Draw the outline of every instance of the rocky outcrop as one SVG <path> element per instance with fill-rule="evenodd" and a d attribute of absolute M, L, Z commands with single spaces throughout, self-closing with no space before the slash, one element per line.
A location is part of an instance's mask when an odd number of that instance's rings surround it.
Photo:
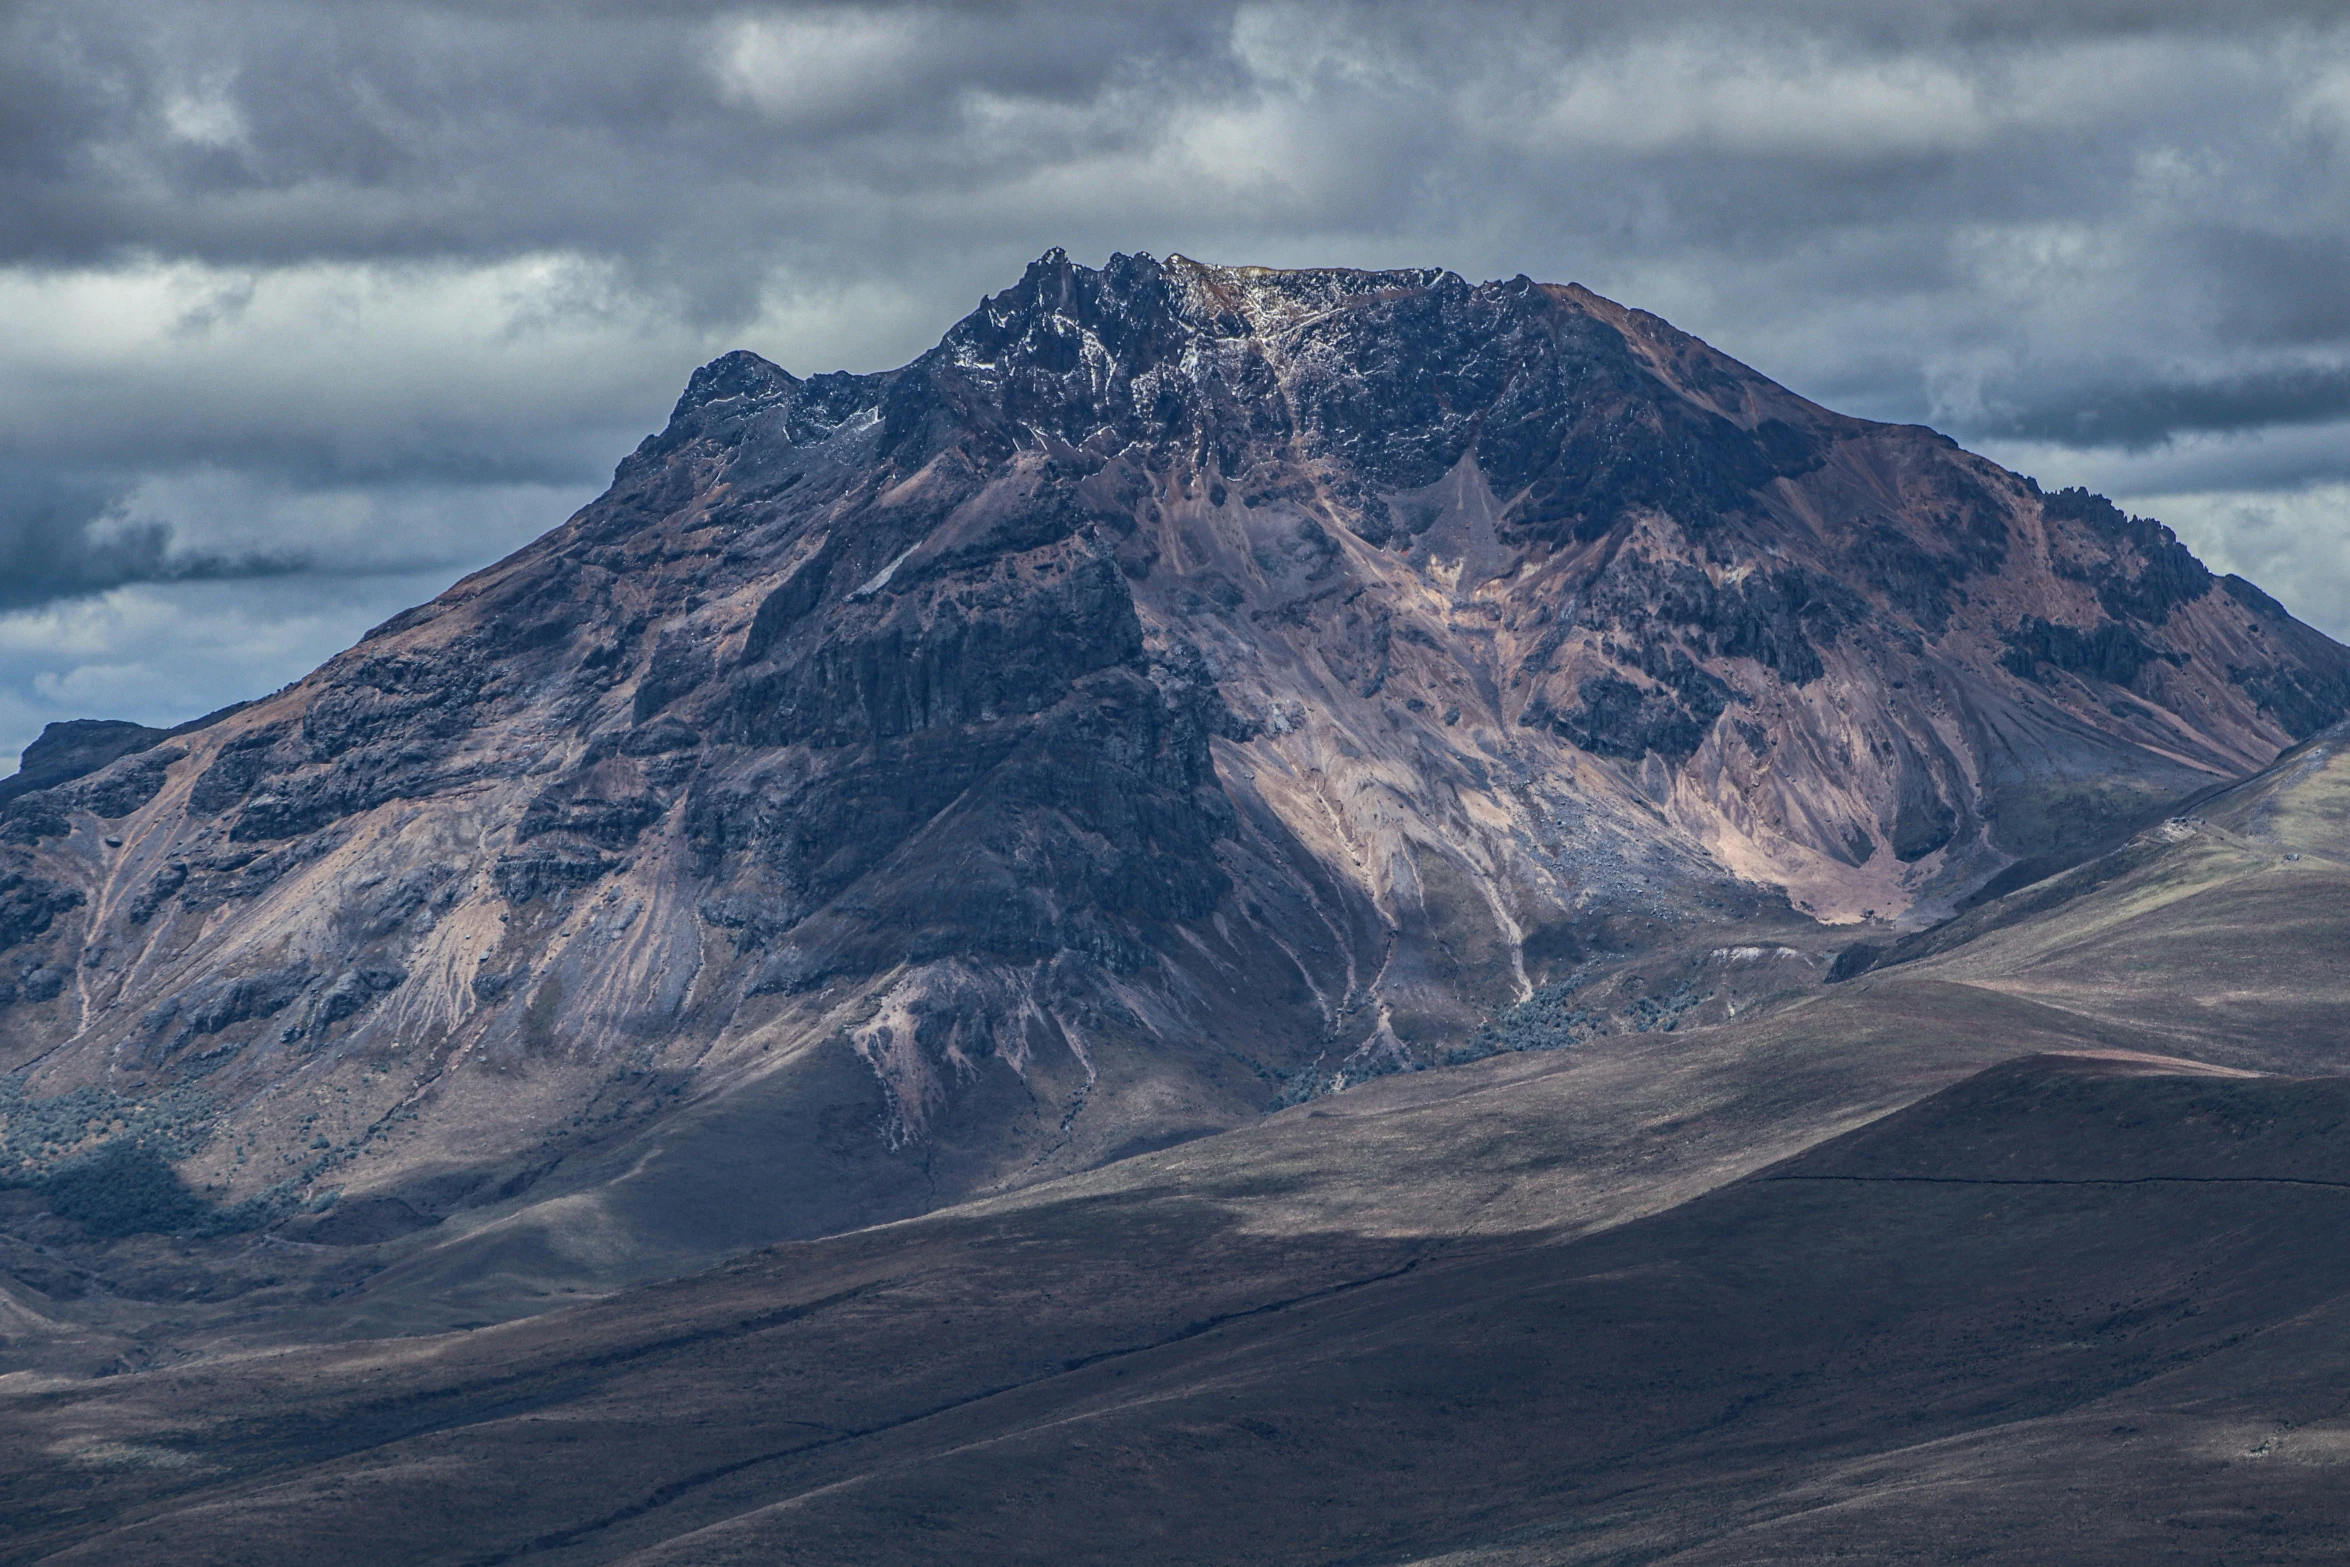
<path fill-rule="evenodd" d="M 22 754 L 17 773 L 0 781 L 0 805 L 24 794 L 81 778 L 122 756 L 152 747 L 167 737 L 170 732 L 116 720 L 75 720 L 50 723 Z"/>
<path fill-rule="evenodd" d="M 1925 923 L 2019 864 L 2091 846 L 2161 801 L 2251 769 L 2350 707 L 2350 655 L 2235 578 L 2217 582 L 2162 528 L 2074 490 L 2051 495 L 1927 430 L 1850 420 L 1806 402 L 1657 319 L 1574 288 L 1410 272 L 1275 272 L 1127 256 L 1090 271 L 1053 252 L 900 371 L 801 379 L 747 352 L 706 365 L 600 499 L 537 543 L 379 629 L 305 681 L 205 728 L 28 790 L 6 807 L 7 1047 L 32 1091 L 204 1092 L 227 1128 L 184 1163 L 225 1200 L 362 1191 L 427 1225 L 454 1201 L 524 1202 L 686 1177 L 706 1135 L 748 1187 L 711 1231 L 755 1240 L 864 1220 L 1243 1119 L 1307 1086 L 1440 1062 L 1551 978 L 1686 945 L 1723 950 L 1742 921 Z"/>

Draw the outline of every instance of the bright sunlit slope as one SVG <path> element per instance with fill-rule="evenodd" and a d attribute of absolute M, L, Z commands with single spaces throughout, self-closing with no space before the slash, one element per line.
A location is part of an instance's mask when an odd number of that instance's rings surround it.
<path fill-rule="evenodd" d="M 2188 809 L 2097 860 L 1991 903 L 1887 952 L 1861 988 L 1902 975 L 1955 981 L 2054 1006 L 2091 1020 L 2132 1030 L 2153 1048 L 2274 1072 L 2340 1071 L 2350 1062 L 2350 732 L 2338 727 L 2291 750 L 2269 769 Z"/>

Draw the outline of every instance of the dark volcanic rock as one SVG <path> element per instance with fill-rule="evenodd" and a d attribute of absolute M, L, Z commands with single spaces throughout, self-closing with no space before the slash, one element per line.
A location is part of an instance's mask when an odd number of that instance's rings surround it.
<path fill-rule="evenodd" d="M 2274 599 L 2240 576 L 2231 575 L 2222 582 L 2229 596 L 2251 611 L 2283 657 L 2276 662 L 2259 661 L 2246 666 L 2229 665 L 2228 679 L 2254 697 L 2262 714 L 2271 718 L 2297 740 L 2312 736 L 2350 715 L 2350 661 L 2338 656 L 2339 650 L 2327 639 L 2293 619 Z"/>
<path fill-rule="evenodd" d="M 20 872 L 0 871 L 0 951 L 47 933 L 56 917 L 82 905 L 85 899 L 79 890 Z"/>
<path fill-rule="evenodd" d="M 235 977 L 225 976 L 200 986 L 149 1014 L 149 1028 L 160 1030 L 175 1022 L 180 1025 L 180 1041 L 216 1034 L 238 1023 L 270 1017 L 291 1003 L 311 982 L 312 975 L 305 965 L 293 964 Z"/>
<path fill-rule="evenodd" d="M 2086 632 L 2071 626 L 2035 619 L 2009 633 L 2003 666 L 2022 678 L 2037 678 L 2043 664 L 2062 671 L 2085 674 L 2114 686 L 2128 686 L 2157 654 L 2129 626 L 2111 621 Z"/>
<path fill-rule="evenodd" d="M 2115 620 L 2136 620 L 2160 626 L 2176 607 L 2192 603 L 2211 590 L 2216 579 L 2169 530 L 2155 520 L 2125 515 L 2107 499 L 2080 488 L 2068 488 L 2043 497 L 2043 511 L 2049 516 L 2082 523 L 2116 543 L 2127 546 L 2131 558 L 2097 577 L 2099 603 Z"/>
<path fill-rule="evenodd" d="M 122 756 L 155 746 L 172 732 L 115 720 L 73 720 L 48 724 L 40 736 L 24 749 L 16 775 L 0 780 L 0 804 L 30 791 L 49 788 L 90 774 Z"/>

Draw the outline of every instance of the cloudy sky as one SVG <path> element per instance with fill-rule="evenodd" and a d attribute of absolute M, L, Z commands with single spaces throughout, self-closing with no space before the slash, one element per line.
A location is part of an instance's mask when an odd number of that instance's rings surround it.
<path fill-rule="evenodd" d="M 1809 396 L 1855 414 L 1932 423 L 2047 483 L 2086 482 L 2171 523 L 2216 567 L 2248 573 L 2317 625 L 2350 638 L 2350 24 L 2339 1 L 2037 0 L 1648 0 L 1640 5 L 1103 3 L 711 7 L 674 1 L 399 0 L 0 0 L 0 766 L 51 717 L 179 720 L 291 680 L 372 624 L 566 517 L 666 410 L 694 364 L 747 345 L 801 373 L 900 364 L 1049 245 L 1096 265 L 1114 249 L 1271 264 L 1447 265 L 1467 275 L 1575 280 L 1665 315 Z"/>

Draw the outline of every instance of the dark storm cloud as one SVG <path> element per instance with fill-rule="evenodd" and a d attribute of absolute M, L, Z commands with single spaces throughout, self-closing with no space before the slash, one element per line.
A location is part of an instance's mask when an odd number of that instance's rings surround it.
<path fill-rule="evenodd" d="M 2005 419 L 1975 421 L 1985 434 L 2085 447 L 2118 447 L 2139 452 L 2155 448 L 2185 432 L 2226 433 L 2328 423 L 2350 415 L 2350 367 L 2279 369 L 2225 380 L 2174 384 L 2149 382 L 2102 386 L 2075 396 L 2051 395 L 2046 402 Z"/>
<path fill-rule="evenodd" d="M 1095 118 L 1053 133 L 1053 111 L 1084 111 L 1147 80 L 1146 93 L 1230 93 L 1240 85 L 1223 48 L 1230 7 L 1005 7 L 946 12 L 833 6 L 742 13 L 695 6 L 116 5 L 77 3 L 16 11 L 7 42 L 12 86 L 31 109 L 8 119 L 0 196 L 16 217 L 0 234 L 0 255 L 50 265 L 89 263 L 139 249 L 245 265 L 325 258 L 490 256 L 567 247 L 680 269 L 698 286 L 753 285 L 775 249 L 830 248 L 783 221 L 873 194 L 953 190 L 1018 158 L 1066 156 L 1070 133 L 1096 144 L 1108 129 Z M 1031 117 L 1020 150 L 972 134 L 993 105 L 1014 105 Z"/>
<path fill-rule="evenodd" d="M 1530 175 L 1541 185 L 1621 187 L 1621 179 L 1587 179 L 1572 125 L 1549 146 L 1512 134 L 1517 119 L 1540 119 L 1580 62 L 1652 78 L 1627 81 L 1629 112 L 1613 127 L 1582 127 L 1623 164 L 1671 182 L 1605 203 L 1612 216 L 1660 223 L 1701 240 L 1758 222 L 1787 227 L 1899 208 L 1946 217 L 2055 207 L 2108 179 L 2110 159 L 2168 120 L 2192 121 L 2233 84 L 2225 63 L 2205 82 L 2172 82 L 2163 101 L 2084 127 L 2043 103 L 1997 124 L 2036 55 L 2150 43 L 2196 50 L 2280 43 L 2331 18 L 2330 7 L 2113 5 L 1885 7 L 1840 4 L 1244 7 L 1235 4 L 697 7 L 29 4 L 12 14 L 4 254 L 45 264 L 97 261 L 127 248 L 235 262 L 496 254 L 563 246 L 756 276 L 763 251 L 710 243 L 764 232 L 771 247 L 834 252 L 910 221 L 927 228 L 986 228 L 956 197 L 1044 172 L 1148 151 L 1187 115 L 1291 103 L 1345 144 L 1302 137 L 1346 166 L 1298 171 L 1345 191 L 1399 195 L 1407 209 L 1383 215 L 1350 212 L 1351 226 L 1410 230 L 1414 209 L 1481 206 L 1509 193 L 1478 172 Z M 1892 116 L 1842 116 L 1834 98 L 1757 104 L 1750 89 L 1790 64 L 1799 86 L 1910 92 L 1920 112 L 1906 134 Z M 793 231 L 792 214 L 838 216 L 874 199 L 925 201 L 930 210 L 877 212 L 845 231 Z M 1709 117 L 1691 96 L 1746 94 L 1747 121 L 1775 107 L 1790 123 L 1741 123 L 1741 105 Z M 2070 150 L 2018 179 L 2007 153 L 2060 138 Z"/>
<path fill-rule="evenodd" d="M 0 126 L 0 259 L 68 267 L 144 252 L 249 267 L 322 259 L 493 258 L 559 248 L 616 260 L 705 319 L 745 318 L 775 267 L 955 276 L 964 292 L 1056 238 L 1097 253 L 1166 229 L 1253 252 L 1385 241 L 1513 271 L 1509 258 L 1630 264 L 1674 257 L 1746 263 L 1813 258 L 1872 295 L 1934 283 L 1906 269 L 1955 225 L 2117 221 L 2180 253 L 2172 277 L 2200 298 L 2322 261 L 2340 223 L 2311 232 L 2300 199 L 2340 195 L 2339 131 L 2290 101 L 2309 61 L 2338 51 L 2339 7 L 2313 4 L 1650 4 L 1246 6 L 1231 3 L 790 6 L 240 3 L 198 6 L 75 0 L 9 12 Z M 2183 210 L 2144 191 L 2146 154 L 2167 146 L 2228 163 L 2251 187 L 2222 210 Z M 2342 311 L 2316 296 L 2263 329 L 2303 337 Z"/>
<path fill-rule="evenodd" d="M 2350 327 L 2338 266 L 2350 244 L 2343 152 L 2350 121 L 2336 4 L 1666 4 L 1422 5 L 1058 4 L 795 6 L 245 3 L 183 5 L 76 0 L 8 12 L 0 116 L 0 261 L 71 268 L 145 254 L 236 267 L 578 253 L 621 265 L 630 287 L 701 325 L 748 322 L 779 271 L 804 279 L 866 274 L 960 305 L 1054 241 L 1086 254 L 1176 242 L 1224 259 L 1434 259 L 1475 271 L 1572 270 L 1606 286 L 1656 286 L 1659 272 L 1706 270 L 1724 322 L 1788 321 L 1844 304 L 1943 316 L 1950 337 L 2021 336 L 1985 296 L 1980 236 L 2038 229 L 2047 243 L 2109 244 L 2067 303 L 2076 315 L 2169 308 L 2162 351 L 2195 356 L 2211 337 L 2340 354 Z M 2087 400 L 2157 420 L 2166 400 L 2136 380 L 2295 385 L 2272 367 L 2130 364 L 2099 342 L 2015 342 L 1979 390 L 1982 407 L 2032 407 L 2039 349 L 2110 362 L 2120 380 Z M 1912 357 L 1907 372 L 1796 362 L 1823 391 L 1990 434 L 2050 427 L 1936 400 Z M 2157 323 L 2115 320 L 2109 332 L 2153 344 Z M 1944 348 L 1927 319 L 1905 323 L 1925 355 Z"/>
<path fill-rule="evenodd" d="M 79 485 L 45 472 L 13 472 L 0 467 L 0 612 L 168 575 L 169 539 L 164 529 L 151 526 L 103 536 L 97 531 L 116 499 L 97 486 Z"/>
<path fill-rule="evenodd" d="M 169 527 L 154 521 L 135 521 L 124 513 L 123 496 L 98 483 L 0 464 L 0 613 L 140 582 L 196 581 L 281 575 L 312 567 L 315 563 L 268 552 L 233 554 L 178 548 Z"/>

